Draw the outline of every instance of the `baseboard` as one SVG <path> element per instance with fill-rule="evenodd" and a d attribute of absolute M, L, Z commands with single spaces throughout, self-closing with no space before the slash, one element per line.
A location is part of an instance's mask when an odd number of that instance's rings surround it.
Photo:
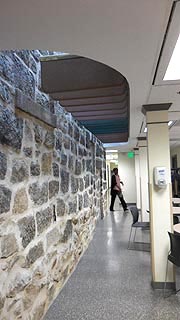
<path fill-rule="evenodd" d="M 164 286 L 165 282 L 159 282 L 151 281 L 152 288 L 155 289 L 164 289 Z M 176 286 L 175 282 L 166 282 L 166 289 L 170 290 L 170 289 L 174 291 L 176 290 Z"/>

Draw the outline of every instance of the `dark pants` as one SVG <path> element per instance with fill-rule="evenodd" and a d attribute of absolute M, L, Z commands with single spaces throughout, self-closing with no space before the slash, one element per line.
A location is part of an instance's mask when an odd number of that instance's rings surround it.
<path fill-rule="evenodd" d="M 112 190 L 111 195 L 111 200 L 110 211 L 113 211 L 114 204 L 116 196 L 116 194 L 119 198 L 122 205 L 124 211 L 127 210 L 127 205 L 123 197 L 123 196 L 122 192 L 119 192 L 115 190 Z"/>

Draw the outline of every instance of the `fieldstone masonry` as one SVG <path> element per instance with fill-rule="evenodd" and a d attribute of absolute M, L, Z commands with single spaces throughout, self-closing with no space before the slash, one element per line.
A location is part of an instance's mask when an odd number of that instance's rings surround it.
<path fill-rule="evenodd" d="M 105 155 L 101 142 L 82 126 L 68 113 L 62 107 L 57 101 L 53 101 L 48 95 L 40 91 L 40 63 L 39 58 L 50 53 L 36 50 L 16 51 L 0 51 L 0 319 L 7 320 L 11 319 L 36 320 L 41 319 L 69 276 L 70 276 L 79 260 L 91 240 L 97 219 L 105 213 L 106 207 Z"/>

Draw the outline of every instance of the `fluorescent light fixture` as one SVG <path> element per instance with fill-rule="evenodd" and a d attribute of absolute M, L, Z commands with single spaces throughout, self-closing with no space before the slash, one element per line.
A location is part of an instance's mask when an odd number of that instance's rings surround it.
<path fill-rule="evenodd" d="M 111 163 L 118 164 L 118 160 L 110 160 Z"/>
<path fill-rule="evenodd" d="M 111 153 L 118 152 L 117 150 L 106 150 L 107 153 Z"/>
<path fill-rule="evenodd" d="M 120 143 L 104 143 L 103 146 L 105 148 L 112 147 L 116 148 L 114 147 L 119 147 L 123 146 L 128 145 L 128 142 L 122 142 Z"/>
<path fill-rule="evenodd" d="M 165 75 L 163 79 L 164 81 L 171 80 L 179 80 L 180 78 L 180 33 L 177 41 L 172 55 L 167 69 Z"/>

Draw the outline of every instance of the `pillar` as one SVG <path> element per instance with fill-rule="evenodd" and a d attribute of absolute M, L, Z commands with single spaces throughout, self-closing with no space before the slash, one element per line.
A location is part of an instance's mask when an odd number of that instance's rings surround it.
<path fill-rule="evenodd" d="M 149 221 L 149 215 L 147 212 L 148 209 L 149 211 L 149 201 L 148 182 L 148 175 L 147 156 L 147 143 L 146 138 L 142 137 L 139 137 L 138 140 L 139 153 L 139 157 L 140 177 L 140 196 L 141 212 L 140 210 L 141 216 L 141 220 L 144 221 Z"/>
<path fill-rule="evenodd" d="M 152 276 L 152 284 L 153 288 L 158 289 L 163 288 L 165 279 L 167 258 L 169 247 L 169 240 L 168 231 L 172 231 L 172 212 L 171 189 L 170 162 L 169 140 L 168 117 L 168 110 L 171 104 L 167 103 L 168 104 L 161 104 L 145 105 L 142 107 L 142 111 L 146 116 L 147 129 L 148 157 L 148 174 L 150 214 L 151 250 Z M 166 176 L 167 184 L 165 188 L 160 188 L 154 185 L 153 172 L 155 166 L 161 166 L 166 168 L 167 178 Z M 169 269 L 167 280 L 167 288 L 174 288 L 175 286 L 174 271 L 173 266 L 169 263 Z"/>
<path fill-rule="evenodd" d="M 140 195 L 140 176 L 139 159 L 139 150 L 138 148 L 134 148 L 135 156 L 135 173 L 136 189 L 136 205 L 139 210 L 141 208 Z"/>

